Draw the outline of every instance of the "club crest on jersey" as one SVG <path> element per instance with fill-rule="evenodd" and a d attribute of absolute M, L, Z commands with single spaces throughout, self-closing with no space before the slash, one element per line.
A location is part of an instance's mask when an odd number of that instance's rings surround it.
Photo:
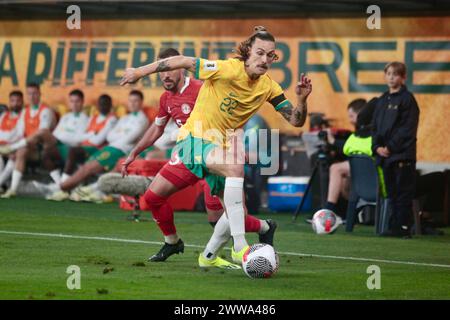
<path fill-rule="evenodd" d="M 205 61 L 203 66 L 204 70 L 210 71 L 214 71 L 217 70 L 217 62 L 215 61 Z"/>
<path fill-rule="evenodd" d="M 185 103 L 186 104 L 182 104 L 181 109 L 184 114 L 189 114 L 191 111 L 191 109 L 190 105 Z"/>

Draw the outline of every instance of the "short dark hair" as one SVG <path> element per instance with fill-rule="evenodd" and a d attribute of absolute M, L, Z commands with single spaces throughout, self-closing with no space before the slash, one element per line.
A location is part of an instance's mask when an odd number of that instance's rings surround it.
<path fill-rule="evenodd" d="M 366 105 L 367 103 L 366 99 L 360 98 L 358 99 L 356 99 L 350 102 L 347 108 L 349 111 L 350 109 L 352 110 L 356 113 L 358 114 Z"/>
<path fill-rule="evenodd" d="M 371 124 L 374 112 L 378 99 L 379 98 L 372 98 L 360 111 L 357 116 L 356 126 L 356 130 L 355 134 L 360 137 L 367 137 L 371 135 L 372 128 Z"/>
<path fill-rule="evenodd" d="M 98 102 L 99 106 L 110 107 L 111 109 L 112 105 L 112 99 L 109 95 L 105 94 L 104 94 L 99 97 Z"/>
<path fill-rule="evenodd" d="M 40 90 L 40 85 L 38 83 L 34 82 L 29 82 L 31 83 L 27 83 L 26 87 L 29 88 L 35 88 L 39 90 Z"/>
<path fill-rule="evenodd" d="M 249 57 L 251 48 L 253 44 L 257 38 L 261 40 L 275 42 L 275 39 L 273 35 L 269 33 L 265 27 L 261 26 L 258 26 L 254 27 L 254 33 L 247 39 L 239 44 L 238 48 L 235 50 L 238 55 L 237 59 L 244 61 L 246 61 Z M 278 57 L 275 53 L 274 61 L 278 60 Z"/>
<path fill-rule="evenodd" d="M 84 100 L 84 94 L 81 90 L 77 89 L 72 90 L 69 94 L 69 96 L 73 96 L 71 95 L 78 96 L 80 99 Z"/>
<path fill-rule="evenodd" d="M 16 96 L 23 98 L 23 93 L 19 90 L 14 90 L 9 93 L 9 97 Z"/>
<path fill-rule="evenodd" d="M 392 67 L 394 71 L 394 73 L 404 78 L 406 77 L 406 66 L 404 63 L 396 61 L 386 64 L 384 69 L 384 73 L 387 73 L 387 70 L 390 68 L 388 67 Z"/>
<path fill-rule="evenodd" d="M 130 97 L 132 95 L 140 96 L 138 97 L 142 100 L 144 100 L 144 96 L 142 92 L 139 90 L 133 90 L 129 93 Z"/>
<path fill-rule="evenodd" d="M 157 57 L 158 60 L 168 58 L 174 56 L 178 56 L 180 55 L 179 51 L 173 48 L 168 48 L 164 49 L 161 49 Z"/>

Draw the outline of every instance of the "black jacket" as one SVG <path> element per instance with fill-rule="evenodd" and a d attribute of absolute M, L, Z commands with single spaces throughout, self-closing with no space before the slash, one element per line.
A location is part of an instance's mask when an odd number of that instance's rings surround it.
<path fill-rule="evenodd" d="M 377 155 L 377 163 L 387 165 L 393 162 L 401 160 L 407 160 L 416 161 L 416 153 L 417 131 L 419 119 L 419 109 L 416 100 L 410 91 L 403 85 L 399 92 L 391 94 L 387 91 L 379 98 L 376 105 L 372 123 L 372 148 L 374 155 Z M 376 148 L 386 146 L 390 152 L 390 156 L 386 159 L 376 154 Z"/>

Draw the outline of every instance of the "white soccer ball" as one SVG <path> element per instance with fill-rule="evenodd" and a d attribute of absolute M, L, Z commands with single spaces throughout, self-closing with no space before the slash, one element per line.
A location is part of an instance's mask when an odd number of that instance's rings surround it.
<path fill-rule="evenodd" d="M 312 219 L 312 227 L 316 234 L 331 234 L 337 229 L 340 224 L 340 220 L 333 211 L 326 209 L 322 209 L 317 211 L 314 215 Z"/>
<path fill-rule="evenodd" d="M 258 243 L 251 245 L 245 253 L 243 257 L 243 264 L 242 264 L 245 274 L 251 278 L 266 278 L 270 277 L 278 271 L 279 265 L 279 258 L 273 247 L 267 244 Z"/>

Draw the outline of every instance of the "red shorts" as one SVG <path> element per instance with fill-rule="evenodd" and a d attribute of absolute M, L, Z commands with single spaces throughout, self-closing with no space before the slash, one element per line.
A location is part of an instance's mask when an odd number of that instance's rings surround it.
<path fill-rule="evenodd" d="M 180 161 L 176 162 L 168 161 L 159 172 L 162 176 L 176 186 L 178 190 L 183 189 L 190 185 L 195 185 L 199 180 L 204 190 L 204 196 L 205 206 L 209 209 L 215 211 L 224 210 L 219 199 L 217 196 L 212 196 L 210 191 L 210 187 L 206 181 L 201 179 L 195 175 Z"/>
<path fill-rule="evenodd" d="M 188 169 L 186 167 L 181 161 L 175 162 L 169 161 L 163 166 L 159 172 L 164 178 L 168 180 L 173 184 L 180 190 L 190 185 L 196 184 L 200 179 L 195 175 Z"/>

